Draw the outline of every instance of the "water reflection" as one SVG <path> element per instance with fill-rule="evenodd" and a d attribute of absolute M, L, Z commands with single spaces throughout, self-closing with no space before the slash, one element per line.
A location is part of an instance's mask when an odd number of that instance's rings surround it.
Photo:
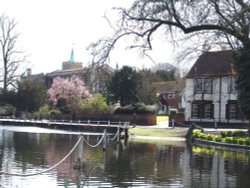
<path fill-rule="evenodd" d="M 101 145 L 96 148 L 92 148 L 85 144 L 83 146 L 83 156 L 85 164 L 84 169 L 80 171 L 73 168 L 76 162 L 77 152 L 75 152 L 64 162 L 52 171 L 37 176 L 25 177 L 12 176 L 0 174 L 0 187 L 45 187 L 81 187 L 212 187 L 249 187 L 250 183 L 249 172 L 250 174 L 249 156 L 249 152 L 224 150 L 206 147 L 193 146 L 192 148 L 188 148 L 184 142 L 174 141 L 161 142 L 136 140 L 131 139 L 127 143 L 123 143 L 110 142 L 104 153 Z M 75 144 L 78 139 L 78 135 L 46 133 L 38 133 L 16 132 L 3 126 L 0 130 L 0 171 L 16 173 L 25 173 L 38 172 L 52 166 L 62 159 L 71 149 Z M 91 144 L 95 145 L 102 136 L 91 135 L 87 137 Z"/>

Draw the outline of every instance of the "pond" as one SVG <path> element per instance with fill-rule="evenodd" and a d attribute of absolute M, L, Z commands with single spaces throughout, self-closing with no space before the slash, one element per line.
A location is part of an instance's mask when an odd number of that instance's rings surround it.
<path fill-rule="evenodd" d="M 220 188 L 225 187 L 250 187 L 250 157 L 249 152 L 243 151 L 234 151 L 204 147 L 193 146 L 192 148 L 186 146 L 185 142 L 181 141 L 167 141 L 145 140 L 130 138 L 127 143 L 122 142 L 118 144 L 114 141 L 110 141 L 104 152 L 102 144 L 97 147 L 91 147 L 88 145 L 84 144 L 83 149 L 83 157 L 85 162 L 84 169 L 80 171 L 73 168 L 76 162 L 77 155 L 77 151 L 73 152 L 68 158 L 55 168 L 42 174 L 39 173 L 49 168 L 60 161 L 72 148 L 78 140 L 79 135 L 63 131 L 57 131 L 39 128 L 29 127 L 0 126 L 0 172 L 23 174 L 37 173 L 39 174 L 31 176 L 14 176 L 6 174 L 0 174 L 0 187 L 9 188 L 25 188 L 44 187 L 49 188 L 62 187 L 66 188 L 81 187 L 183 187 L 216 187 Z M 95 145 L 100 139 L 102 135 L 92 134 L 83 136 L 87 138 L 90 144 Z"/>

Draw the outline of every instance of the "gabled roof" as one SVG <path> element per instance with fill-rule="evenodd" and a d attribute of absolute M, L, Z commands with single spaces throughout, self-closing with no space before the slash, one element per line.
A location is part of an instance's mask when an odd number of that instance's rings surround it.
<path fill-rule="evenodd" d="M 230 75 L 232 70 L 232 66 L 234 63 L 233 56 L 233 52 L 232 50 L 229 50 L 225 51 L 204 52 L 197 60 L 188 73 L 186 77 L 186 78 L 201 77 L 219 76 L 223 76 Z"/>
<path fill-rule="evenodd" d="M 181 79 L 174 81 L 158 82 L 157 82 L 154 84 L 156 92 L 160 94 L 171 93 L 181 93 L 183 90 L 185 86 L 185 80 Z"/>

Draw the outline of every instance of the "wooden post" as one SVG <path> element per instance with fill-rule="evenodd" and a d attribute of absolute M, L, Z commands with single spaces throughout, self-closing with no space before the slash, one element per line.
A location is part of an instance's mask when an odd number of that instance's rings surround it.
<path fill-rule="evenodd" d="M 105 128 L 104 132 L 104 136 L 103 147 L 103 151 L 105 151 L 107 147 L 107 130 Z"/>
<path fill-rule="evenodd" d="M 128 130 L 127 123 L 125 123 L 124 134 L 124 140 L 127 140 L 129 136 L 128 135 Z"/>
<path fill-rule="evenodd" d="M 117 141 L 119 144 L 120 140 L 120 135 L 121 137 L 120 132 L 120 127 L 117 127 Z"/>
<path fill-rule="evenodd" d="M 76 165 L 76 169 L 82 169 L 82 165 L 83 159 L 82 161 L 83 155 L 83 139 L 82 139 L 78 146 L 77 156 Z M 79 140 L 81 136 L 78 136 Z"/>

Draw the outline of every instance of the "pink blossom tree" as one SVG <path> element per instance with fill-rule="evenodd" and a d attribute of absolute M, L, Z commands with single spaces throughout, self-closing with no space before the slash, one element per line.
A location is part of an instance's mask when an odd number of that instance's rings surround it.
<path fill-rule="evenodd" d="M 51 101 L 53 105 L 56 105 L 58 101 L 58 100 L 63 99 L 66 101 L 66 104 L 72 104 L 78 100 L 79 99 L 84 99 L 92 97 L 88 90 L 85 86 L 84 82 L 77 76 L 72 76 L 71 78 L 67 78 L 57 77 L 53 79 L 53 83 L 48 91 L 49 101 Z"/>

